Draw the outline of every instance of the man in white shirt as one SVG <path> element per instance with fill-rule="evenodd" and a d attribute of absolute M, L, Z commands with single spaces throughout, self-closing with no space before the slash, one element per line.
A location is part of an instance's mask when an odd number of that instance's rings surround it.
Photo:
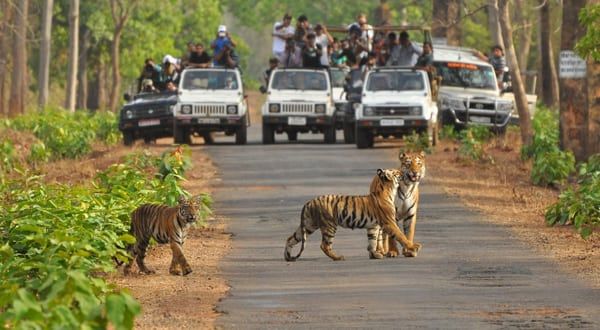
<path fill-rule="evenodd" d="M 333 44 L 333 37 L 329 33 L 326 28 L 326 27 L 318 23 L 315 27 L 316 40 L 316 44 L 320 44 L 322 51 L 321 62 L 321 66 L 325 67 L 329 67 L 330 63 L 329 62 L 329 56 L 328 47 Z"/>
<path fill-rule="evenodd" d="M 295 28 L 291 24 L 292 18 L 290 14 L 286 13 L 283 18 L 283 22 L 278 22 L 274 24 L 272 36 L 273 36 L 273 47 L 272 45 L 273 56 L 279 59 L 280 63 L 282 61 L 286 46 L 286 41 L 294 37 Z"/>
<path fill-rule="evenodd" d="M 367 51 L 372 51 L 372 46 L 374 35 L 374 30 L 372 26 L 368 24 L 366 14 L 361 13 L 357 15 L 357 21 L 348 26 L 348 30 L 350 33 L 353 26 L 357 26 L 361 31 L 361 37 L 367 41 Z"/>

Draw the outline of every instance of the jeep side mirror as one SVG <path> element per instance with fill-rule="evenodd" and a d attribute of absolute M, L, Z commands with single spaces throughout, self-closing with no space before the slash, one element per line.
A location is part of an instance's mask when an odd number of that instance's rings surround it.
<path fill-rule="evenodd" d="M 124 93 L 123 98 L 126 102 L 130 102 L 131 100 L 131 95 L 128 93 Z"/>
<path fill-rule="evenodd" d="M 267 92 L 267 88 L 263 85 L 259 87 L 259 91 L 263 94 L 265 94 Z"/>

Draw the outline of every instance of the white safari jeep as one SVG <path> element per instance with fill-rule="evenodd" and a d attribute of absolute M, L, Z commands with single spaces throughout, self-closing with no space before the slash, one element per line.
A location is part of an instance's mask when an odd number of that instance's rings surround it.
<path fill-rule="evenodd" d="M 438 127 L 437 128 L 438 109 L 433 96 L 427 73 L 423 71 L 406 68 L 382 67 L 370 71 L 366 74 L 361 104 L 355 108 L 356 122 L 356 144 L 358 148 L 368 148 L 373 146 L 375 136 L 381 136 L 386 137 L 390 136 L 399 137 L 415 132 L 428 134 L 430 144 L 435 145 L 437 141 Z"/>
<path fill-rule="evenodd" d="M 493 67 L 488 63 L 473 55 L 472 50 L 463 48 L 434 45 L 434 62 L 437 72 L 442 78 L 438 99 L 443 124 L 453 124 L 457 126 L 465 126 L 469 124 L 484 125 L 492 128 L 501 133 L 506 129 L 514 109 L 513 101 L 501 92 L 498 85 Z"/>
<path fill-rule="evenodd" d="M 283 68 L 274 70 L 271 74 L 269 85 L 266 91 L 268 97 L 262 107 L 262 135 L 264 144 L 272 144 L 275 140 L 275 133 L 281 133 L 286 132 L 290 141 L 296 141 L 298 133 L 324 133 L 324 143 L 336 143 L 336 131 L 331 82 L 327 71 L 317 69 Z"/>
<path fill-rule="evenodd" d="M 249 120 L 240 72 L 236 69 L 213 68 L 205 69 L 187 69 L 183 71 L 178 90 L 178 101 L 175 108 L 174 129 L 174 135 L 175 143 L 190 143 L 192 134 L 203 136 L 206 143 L 213 143 L 211 132 L 221 131 L 228 135 L 235 135 L 235 144 L 247 144 L 247 128 Z"/>

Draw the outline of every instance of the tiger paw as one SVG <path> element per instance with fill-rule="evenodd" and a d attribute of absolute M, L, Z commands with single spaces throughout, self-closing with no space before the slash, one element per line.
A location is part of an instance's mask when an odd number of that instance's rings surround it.
<path fill-rule="evenodd" d="M 177 276 L 181 275 L 181 271 L 180 271 L 177 269 L 172 269 L 168 271 L 170 272 L 169 273 L 172 275 L 176 275 Z"/>
<path fill-rule="evenodd" d="M 418 253 L 414 250 L 411 250 L 403 249 L 403 251 L 402 253 L 404 257 L 416 257 Z"/>
<path fill-rule="evenodd" d="M 398 251 L 390 251 L 387 253 L 387 257 L 394 258 L 396 258 L 398 255 L 399 254 Z"/>
<path fill-rule="evenodd" d="M 345 257 L 341 255 L 339 256 L 338 256 L 334 258 L 331 258 L 335 261 L 344 261 L 345 259 Z"/>
<path fill-rule="evenodd" d="M 188 267 L 183 270 L 183 274 L 181 275 L 185 276 L 191 273 L 192 273 L 192 269 L 189 267 Z"/>
<path fill-rule="evenodd" d="M 140 273 L 146 275 L 150 275 L 155 274 L 155 271 L 150 269 L 146 269 L 148 268 L 141 270 L 140 269 Z"/>
<path fill-rule="evenodd" d="M 384 257 L 385 256 L 381 253 L 376 251 L 374 252 L 369 252 L 369 255 L 370 259 L 383 259 Z"/>

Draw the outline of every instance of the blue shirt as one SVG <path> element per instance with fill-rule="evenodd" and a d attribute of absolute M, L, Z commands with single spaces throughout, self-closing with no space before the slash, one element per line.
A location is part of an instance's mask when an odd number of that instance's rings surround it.
<path fill-rule="evenodd" d="M 223 49 L 226 45 L 230 47 L 231 47 L 231 43 L 229 39 L 226 37 L 218 37 L 218 38 L 214 40 L 214 56 L 217 56 Z M 217 65 L 217 62 L 215 61 L 212 62 L 216 65 Z"/>

